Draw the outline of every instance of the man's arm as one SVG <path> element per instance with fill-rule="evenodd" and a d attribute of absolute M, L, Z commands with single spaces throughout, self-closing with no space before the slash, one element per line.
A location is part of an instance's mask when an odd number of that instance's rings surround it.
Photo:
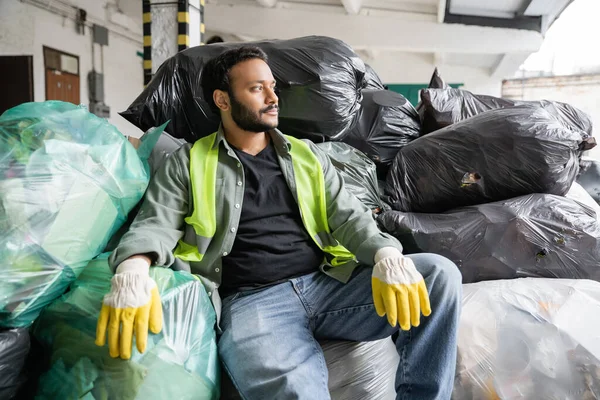
<path fill-rule="evenodd" d="M 183 235 L 184 221 L 188 213 L 189 187 L 189 151 L 190 145 L 185 145 L 166 159 L 164 164 L 159 168 L 149 184 L 144 201 L 133 223 L 109 258 L 109 263 L 113 271 L 124 261 L 133 257 L 145 260 L 149 265 L 170 266 L 174 261 L 172 250 Z"/>
<path fill-rule="evenodd" d="M 385 247 L 392 247 L 402 251 L 402 247 L 399 241 L 392 236 L 380 231 L 376 223 L 372 212 L 353 195 L 346 188 L 342 177 L 332 164 L 328 156 L 314 144 L 310 143 L 310 147 L 320 161 L 323 169 L 325 185 L 328 222 L 334 238 L 356 256 L 359 262 L 369 265 L 374 265 L 376 252 Z"/>

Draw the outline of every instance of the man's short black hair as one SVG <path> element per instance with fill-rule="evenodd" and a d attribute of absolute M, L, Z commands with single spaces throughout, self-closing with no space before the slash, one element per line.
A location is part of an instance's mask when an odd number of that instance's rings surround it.
<path fill-rule="evenodd" d="M 247 60 L 258 59 L 268 62 L 268 58 L 264 51 L 257 47 L 253 46 L 245 46 L 225 51 L 220 55 L 208 61 L 202 71 L 201 82 L 204 98 L 214 112 L 219 113 L 219 109 L 214 102 L 213 97 L 214 90 L 222 90 L 232 95 L 230 87 L 230 81 L 229 74 L 231 69 L 236 65 Z"/>

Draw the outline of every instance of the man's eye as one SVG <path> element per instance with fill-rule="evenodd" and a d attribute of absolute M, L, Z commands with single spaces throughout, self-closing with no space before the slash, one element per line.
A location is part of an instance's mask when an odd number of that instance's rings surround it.
<path fill-rule="evenodd" d="M 253 91 L 257 91 L 262 90 L 262 86 L 256 86 L 252 88 Z"/>

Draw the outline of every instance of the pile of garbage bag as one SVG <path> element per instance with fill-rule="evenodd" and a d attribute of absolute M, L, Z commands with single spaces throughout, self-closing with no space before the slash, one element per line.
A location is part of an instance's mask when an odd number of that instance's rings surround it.
<path fill-rule="evenodd" d="M 148 168 L 124 136 L 105 120 L 97 117 L 81 107 L 59 101 L 50 101 L 42 103 L 26 103 L 6 111 L 0 118 L 0 294 L 0 327 L 23 327 L 31 324 L 44 306 L 60 296 L 91 259 L 101 253 L 111 236 L 126 219 L 128 213 L 142 197 L 149 180 Z"/>
<path fill-rule="evenodd" d="M 600 283 L 587 280 L 576 280 L 526 278 L 514 280 L 503 280 L 463 285 L 463 306 L 458 338 L 458 361 L 452 400 L 498 399 L 596 399 L 600 390 L 600 347 L 596 336 L 600 326 L 597 316 L 600 312 Z"/>
<path fill-rule="evenodd" d="M 580 172 L 576 179 L 577 183 L 579 183 L 591 196 L 600 205 L 600 161 L 584 156 L 580 162 Z"/>
<path fill-rule="evenodd" d="M 104 295 L 110 291 L 110 280 L 113 274 L 108 265 L 108 252 L 88 263 L 68 293 L 44 310 L 34 325 L 33 334 L 42 345 L 49 358 L 50 369 L 43 374 L 39 382 L 37 399 L 124 399 L 177 399 L 188 398 L 212 400 L 218 399 L 220 381 L 215 328 L 216 316 L 208 295 L 199 279 L 186 272 L 162 268 L 150 268 L 150 274 L 157 284 L 161 296 L 163 311 L 163 330 L 158 334 L 149 334 L 146 351 L 140 355 L 134 343 L 130 360 L 113 359 L 109 355 L 107 346 L 99 347 L 95 345 L 96 326 Z"/>
<path fill-rule="evenodd" d="M 171 135 L 191 143 L 216 131 L 220 120 L 211 109 L 206 101 L 200 84 L 202 71 L 207 61 L 227 50 L 247 45 L 260 47 L 269 56 L 269 65 L 277 82 L 279 102 L 279 128 L 283 133 L 299 138 L 309 139 L 317 143 L 327 141 L 344 141 L 362 151 L 377 164 L 380 175 L 383 179 L 399 148 L 420 136 L 420 119 L 414 107 L 401 95 L 387 90 L 374 70 L 363 63 L 359 56 L 344 42 L 328 37 L 310 36 L 288 40 L 275 40 L 240 43 L 219 43 L 191 48 L 168 59 L 159 69 L 147 87 L 121 115 L 142 130 L 170 121 L 166 129 Z"/>
<path fill-rule="evenodd" d="M 279 90 L 278 96 L 280 100 L 279 128 L 289 135 L 321 141 L 323 137 L 332 138 L 343 136 L 352 126 L 356 112 L 360 109 L 360 90 L 363 86 L 366 71 L 364 63 L 346 43 L 336 39 L 316 35 L 303 38 L 240 43 L 217 43 L 206 46 L 193 47 L 170 58 L 160 67 L 147 87 L 121 115 L 143 131 L 171 120 L 166 129 L 170 134 L 190 142 L 215 132 L 218 127 L 219 117 L 213 113 L 203 96 L 200 80 L 203 68 L 207 61 L 229 49 L 245 46 L 258 46 L 266 53 Z"/>
<path fill-rule="evenodd" d="M 0 399 L 10 400 L 16 396 L 20 386 L 24 383 L 25 379 L 23 372 L 23 368 L 30 349 L 30 337 L 27 328 L 14 328 L 16 329 L 0 330 Z"/>
<path fill-rule="evenodd" d="M 355 124 L 347 135 L 341 140 L 366 154 L 377 166 L 379 176 L 385 179 L 389 168 L 399 150 L 406 145 L 420 136 L 421 130 L 418 113 L 408 100 L 399 94 L 388 90 L 362 90 L 363 97 L 360 110 Z"/>
<path fill-rule="evenodd" d="M 347 190 L 355 196 L 365 205 L 374 212 L 377 213 L 384 210 L 385 206 L 379 195 L 378 185 L 377 181 L 376 168 L 372 161 L 359 151 L 347 144 L 336 142 L 326 142 L 315 145 L 327 155 L 338 172 L 342 176 Z"/>
<path fill-rule="evenodd" d="M 533 194 L 508 200 L 456 209 L 443 213 L 435 214 L 388 211 L 377 217 L 381 228 L 397 237 L 403 244 L 406 252 L 424 252 L 440 254 L 455 262 L 462 274 L 464 284 L 486 280 L 530 277 L 594 279 L 600 281 L 600 222 L 598 218 L 600 207 L 595 209 L 579 201 L 564 197 L 546 194 Z"/>
<path fill-rule="evenodd" d="M 370 65 L 365 64 L 365 80 L 363 84 L 364 89 L 371 90 L 382 90 L 387 89 L 383 83 L 378 75 Z"/>
<path fill-rule="evenodd" d="M 533 193 L 543 193 L 563 195 L 569 190 L 579 171 L 579 160 L 580 150 L 588 138 L 587 133 L 567 128 L 544 108 L 530 105 L 488 111 L 419 138 L 403 147 L 398 153 L 387 177 L 385 195 L 388 202 L 395 210 L 419 212 L 442 212 L 454 208 L 508 199 Z"/>
<path fill-rule="evenodd" d="M 429 88 L 421 91 L 421 120 L 424 134 L 429 133 L 469 118 L 486 111 L 502 108 L 508 108 L 523 105 L 537 106 L 545 109 L 565 126 L 575 130 L 583 131 L 588 134 L 589 146 L 593 147 L 592 130 L 592 123 L 590 118 L 580 110 L 568 104 L 559 102 L 543 100 L 539 101 L 518 101 L 483 95 L 476 95 L 466 90 L 449 88 Z"/>

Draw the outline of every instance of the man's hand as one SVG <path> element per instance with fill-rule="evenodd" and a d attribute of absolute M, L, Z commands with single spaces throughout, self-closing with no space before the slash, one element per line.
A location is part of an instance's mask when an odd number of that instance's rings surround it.
<path fill-rule="evenodd" d="M 103 304 L 98 321 L 95 344 L 99 346 L 104 346 L 106 339 L 106 331 L 108 327 L 109 352 L 111 357 L 116 358 L 129 359 L 131 356 L 133 335 L 135 329 L 136 347 L 141 354 L 145 351 L 147 343 L 148 329 L 154 333 L 159 333 L 162 328 L 162 307 L 156 283 L 149 275 L 149 269 L 150 263 L 148 257 L 136 256 L 126 260 L 119 265 L 114 276 L 111 281 L 111 290 L 104 298 Z"/>
<path fill-rule="evenodd" d="M 372 289 L 375 308 L 379 316 L 387 315 L 387 319 L 391 326 L 395 326 L 399 323 L 402 330 L 409 330 L 411 325 L 415 327 L 420 326 L 420 315 L 429 316 L 431 312 L 429 297 L 423 276 L 417 271 L 412 260 L 402 255 L 400 251 L 392 247 L 386 247 L 379 250 L 376 254 L 372 277 Z"/>

